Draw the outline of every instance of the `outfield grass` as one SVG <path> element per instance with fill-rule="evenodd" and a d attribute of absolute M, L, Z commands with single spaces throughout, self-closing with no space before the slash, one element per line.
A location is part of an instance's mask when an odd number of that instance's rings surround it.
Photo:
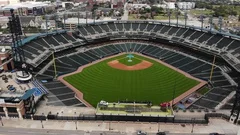
<path fill-rule="evenodd" d="M 131 58 L 132 62 L 127 61 L 130 59 L 126 57 L 124 57 L 118 60 L 118 61 L 123 64 L 128 66 L 132 66 L 142 62 L 142 60 L 140 59 L 135 58 Z"/>
<path fill-rule="evenodd" d="M 121 70 L 110 67 L 107 63 L 110 61 L 126 57 L 126 55 L 123 55 L 108 59 L 83 69 L 83 71 L 79 73 L 65 77 L 63 78 L 76 88 L 80 90 L 84 95 L 84 99 L 92 105 L 96 107 L 97 103 L 103 100 L 110 102 L 117 102 L 118 100 L 139 101 L 152 101 L 153 105 L 158 105 L 160 103 L 172 100 L 174 90 L 176 87 L 175 93 L 175 97 L 176 97 L 193 87 L 199 83 L 195 80 L 188 78 L 181 74 L 153 60 L 140 56 L 134 54 L 135 58 L 146 60 L 154 64 L 150 67 L 143 70 L 129 71 Z"/>

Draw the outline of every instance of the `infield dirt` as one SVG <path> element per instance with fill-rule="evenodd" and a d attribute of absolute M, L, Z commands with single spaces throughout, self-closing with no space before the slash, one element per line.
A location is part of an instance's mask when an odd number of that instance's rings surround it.
<path fill-rule="evenodd" d="M 110 67 L 122 70 L 141 70 L 151 67 L 153 64 L 150 62 L 144 60 L 141 62 L 137 64 L 132 66 L 128 66 L 121 63 L 117 60 L 113 60 L 113 61 L 108 62 L 108 64 Z"/>

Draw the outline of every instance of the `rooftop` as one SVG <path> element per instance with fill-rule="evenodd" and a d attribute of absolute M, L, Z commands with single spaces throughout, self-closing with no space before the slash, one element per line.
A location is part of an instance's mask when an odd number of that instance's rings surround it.
<path fill-rule="evenodd" d="M 8 9 L 16 9 L 22 7 L 31 8 L 35 7 L 39 7 L 50 6 L 50 3 L 48 2 L 37 2 L 30 1 L 26 2 L 18 3 L 14 4 L 10 4 L 2 8 L 3 10 Z"/>
<path fill-rule="evenodd" d="M 68 24 L 78 24 L 78 18 L 69 18 L 65 20 L 65 23 Z M 104 20 L 95 20 L 95 22 L 100 22 L 108 20 L 108 21 L 115 20 L 117 19 L 107 18 L 102 19 Z M 79 21 L 80 24 L 86 24 L 86 19 L 80 18 Z M 87 23 L 94 23 L 94 20 L 92 19 L 87 19 Z"/>

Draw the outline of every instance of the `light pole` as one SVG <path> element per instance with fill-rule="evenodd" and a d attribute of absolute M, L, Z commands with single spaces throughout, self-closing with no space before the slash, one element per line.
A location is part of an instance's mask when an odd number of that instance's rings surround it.
<path fill-rule="evenodd" d="M 170 25 L 171 12 L 169 8 L 168 10 L 168 14 L 169 22 L 169 27 Z"/>
<path fill-rule="evenodd" d="M 176 24 L 178 28 L 178 24 L 179 14 L 179 12 L 177 7 L 176 16 L 177 21 Z"/>
<path fill-rule="evenodd" d="M 43 112 L 42 114 L 41 123 L 43 129 L 44 127 L 43 122 L 43 118 L 44 114 Z"/>
<path fill-rule="evenodd" d="M 78 129 L 77 126 L 77 120 L 75 121 L 76 131 Z"/>
<path fill-rule="evenodd" d="M 188 15 L 187 17 L 187 12 L 184 13 L 185 24 L 185 28 L 186 28 L 187 22 Z"/>
<path fill-rule="evenodd" d="M 2 126 L 4 126 L 2 119 L 2 117 L 0 117 Z"/>
<path fill-rule="evenodd" d="M 201 30 L 203 30 L 203 15 L 200 16 L 201 24 Z"/>
<path fill-rule="evenodd" d="M 219 31 L 221 34 L 222 30 L 222 26 L 223 20 L 221 15 L 219 18 Z"/>
<path fill-rule="evenodd" d="M 54 19 L 55 17 L 55 28 L 57 32 L 58 26 L 58 14 L 56 12 Z"/>
<path fill-rule="evenodd" d="M 45 28 L 47 34 L 48 32 L 48 15 L 46 13 L 45 18 L 46 23 L 45 21 L 46 25 L 45 23 L 46 26 L 46 30 Z"/>
<path fill-rule="evenodd" d="M 190 119 L 192 120 L 192 128 L 191 133 L 193 133 L 194 124 L 195 118 Z"/>
<path fill-rule="evenodd" d="M 209 16 L 209 21 L 210 29 L 210 33 L 212 30 L 213 18 L 212 16 Z"/>

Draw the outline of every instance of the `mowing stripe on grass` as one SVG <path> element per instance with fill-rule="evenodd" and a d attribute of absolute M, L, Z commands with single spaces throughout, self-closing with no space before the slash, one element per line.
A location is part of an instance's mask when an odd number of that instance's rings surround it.
<path fill-rule="evenodd" d="M 195 80 L 186 77 L 182 74 L 153 60 L 134 54 L 134 58 L 148 61 L 154 64 L 150 67 L 144 70 L 128 71 L 115 69 L 110 67 L 107 63 L 110 61 L 122 58 L 127 55 L 123 55 L 108 59 L 83 69 L 83 71 L 79 73 L 65 77 L 63 78 L 76 88 L 80 90 L 84 95 L 84 99 L 95 107 L 100 100 L 105 100 L 109 102 L 118 102 L 118 100 L 139 101 L 152 101 L 153 105 L 157 105 L 162 102 L 171 101 L 174 89 L 176 87 L 175 97 L 176 97 L 185 92 L 199 83 Z"/>

